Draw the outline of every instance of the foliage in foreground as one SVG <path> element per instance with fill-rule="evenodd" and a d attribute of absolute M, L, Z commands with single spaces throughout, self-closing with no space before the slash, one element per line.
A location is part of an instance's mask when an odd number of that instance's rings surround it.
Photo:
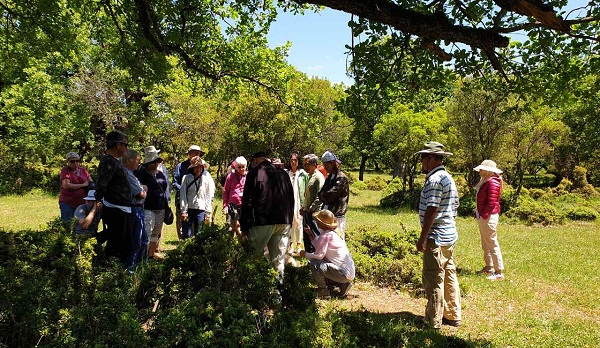
<path fill-rule="evenodd" d="M 415 346 L 484 346 L 486 342 L 472 342 L 445 336 L 423 329 L 416 316 L 375 314 L 364 311 L 354 312 L 341 311 L 331 307 L 319 311 L 314 300 L 315 291 L 307 267 L 287 268 L 284 285 L 278 285 L 275 273 L 264 258 L 254 258 L 248 243 L 233 241 L 216 227 L 209 228 L 200 237 L 189 240 L 175 250 L 162 262 L 149 262 L 131 276 L 115 263 L 107 262 L 95 253 L 98 248 L 93 240 L 71 235 L 57 220 L 44 231 L 0 232 L 0 347 L 50 346 L 71 347 L 87 346 L 102 347 L 289 347 L 356 347 L 375 346 L 382 347 Z"/>

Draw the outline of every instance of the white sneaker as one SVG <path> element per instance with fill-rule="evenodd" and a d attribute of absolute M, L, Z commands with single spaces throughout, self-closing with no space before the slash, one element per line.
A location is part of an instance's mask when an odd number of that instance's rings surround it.
<path fill-rule="evenodd" d="M 492 273 L 492 274 L 486 277 L 486 279 L 493 281 L 502 280 L 505 278 L 503 274 L 499 273 L 501 274 L 496 273 Z"/>

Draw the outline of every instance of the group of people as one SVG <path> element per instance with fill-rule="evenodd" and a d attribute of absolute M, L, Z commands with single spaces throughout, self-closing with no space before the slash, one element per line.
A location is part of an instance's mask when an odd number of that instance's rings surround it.
<path fill-rule="evenodd" d="M 287 170 L 279 160 L 268 158 L 264 151 L 252 155 L 250 163 L 242 156 L 235 159 L 223 185 L 223 211 L 233 236 L 250 238 L 258 255 L 267 255 L 283 282 L 286 254 L 306 258 L 318 287 L 317 296 L 322 299 L 330 299 L 332 287 L 339 286 L 341 298 L 347 296 L 355 276 L 355 265 L 345 242 L 346 215 L 349 195 L 348 177 L 340 170 L 341 161 L 329 150 L 320 157 L 327 178 L 319 168 L 319 159 L 314 153 L 300 157 L 298 153 L 291 153 Z M 76 219 L 76 232 L 95 234 L 100 243 L 106 242 L 106 256 L 116 256 L 130 270 L 147 257 L 160 257 L 159 246 L 163 222 L 169 211 L 170 189 L 168 174 L 154 146 L 145 147 L 143 164 L 137 151 L 128 148 L 128 138 L 121 131 L 107 133 L 105 155 L 101 158 L 98 170 L 98 179 L 95 184 L 88 172 L 80 166 L 80 156 L 71 151 L 66 155 L 67 165 L 60 173 L 61 187 L 59 202 L 62 220 Z M 419 202 L 421 232 L 415 248 L 423 253 L 423 280 L 427 301 L 424 320 L 431 328 L 438 329 L 443 325 L 461 326 L 460 292 L 453 252 L 458 238 L 455 221 L 459 200 L 455 182 L 443 164 L 444 157 L 453 155 L 441 143 L 427 142 L 422 150 L 418 151 L 425 179 Z M 204 224 L 211 221 L 215 184 L 202 157 L 204 153 L 198 145 L 191 145 L 188 151 L 188 159 L 178 164 L 175 170 L 172 185 L 175 191 L 177 232 L 180 239 L 186 239 L 200 233 Z M 475 168 L 481 178 L 476 186 L 477 208 L 475 214 L 478 221 L 485 264 L 481 271 L 491 280 L 503 280 L 504 266 L 497 235 L 502 185 L 501 171 L 492 160 L 486 160 Z M 101 218 L 104 225 L 103 231 L 96 233 Z"/>
<path fill-rule="evenodd" d="M 248 236 L 254 244 L 257 255 L 267 254 L 274 267 L 278 271 L 280 282 L 283 278 L 284 268 L 287 253 L 306 258 L 318 286 L 318 298 L 329 298 L 331 289 L 336 286 L 340 288 L 340 297 L 346 297 L 355 275 L 354 264 L 344 240 L 345 220 L 349 194 L 349 184 L 346 176 L 340 169 L 340 162 L 332 152 L 326 151 L 321 158 L 322 163 L 328 174 L 327 180 L 318 168 L 319 158 L 314 154 L 305 155 L 302 159 L 304 170 L 300 166 L 300 157 L 297 152 L 290 155 L 288 168 L 278 159 L 269 159 L 265 152 L 256 152 L 251 159 L 251 170 L 245 171 L 248 163 L 244 157 L 238 157 L 232 164 L 232 171 L 226 178 L 223 190 L 223 211 L 226 215 L 233 235 Z"/>
<path fill-rule="evenodd" d="M 424 148 L 416 153 L 420 156 L 423 173 L 426 174 L 426 180 L 421 193 L 419 203 L 419 215 L 421 226 L 421 233 L 416 245 L 417 250 L 423 252 L 423 261 L 422 278 L 427 300 L 424 321 L 431 328 L 440 329 L 443 324 L 456 327 L 460 326 L 462 317 L 459 285 L 454 258 L 454 251 L 458 236 L 455 221 L 459 204 L 458 192 L 454 181 L 443 164 L 443 158 L 453 154 L 444 150 L 444 144 L 436 142 L 427 142 Z M 480 173 L 480 180 L 476 186 L 476 195 L 477 207 L 475 212 L 480 232 L 485 264 L 481 272 L 487 275 L 488 280 L 502 280 L 504 265 L 497 237 L 497 230 L 502 184 L 501 172 L 494 161 L 485 160 L 473 170 Z"/>
<path fill-rule="evenodd" d="M 190 159 L 177 165 L 172 185 L 169 181 L 169 174 L 157 149 L 153 146 L 149 146 L 144 149 L 144 160 L 136 150 L 128 148 L 128 138 L 123 132 L 113 131 L 106 135 L 106 152 L 99 162 L 97 180 L 95 184 L 88 172 L 80 165 L 80 156 L 74 152 L 69 152 L 66 157 L 67 165 L 61 172 L 61 193 L 59 199 L 62 220 L 68 222 L 75 217 L 75 232 L 94 236 L 100 244 L 107 243 L 104 252 L 107 257 L 117 257 L 130 272 L 140 263 L 149 258 L 163 258 L 160 248 L 163 225 L 171 212 L 169 207 L 171 185 L 176 189 L 178 232 L 182 239 L 186 239 L 200 231 L 206 216 L 210 218 L 215 187 L 212 177 L 203 175 L 206 163 L 198 156 L 203 154 L 199 146 L 193 144 L 188 152 Z M 103 226 L 98 232 L 100 221 Z M 95 185 L 95 190 L 89 188 Z"/>

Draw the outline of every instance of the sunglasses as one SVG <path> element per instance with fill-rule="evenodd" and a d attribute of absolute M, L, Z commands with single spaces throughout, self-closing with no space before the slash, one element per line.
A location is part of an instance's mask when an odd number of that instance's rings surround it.
<path fill-rule="evenodd" d="M 72 164 L 75 163 L 79 163 L 82 161 L 78 160 L 72 160 L 68 161 Z"/>

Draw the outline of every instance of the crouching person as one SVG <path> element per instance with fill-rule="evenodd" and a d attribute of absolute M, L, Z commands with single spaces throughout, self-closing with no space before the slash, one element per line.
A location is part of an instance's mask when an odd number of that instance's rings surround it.
<path fill-rule="evenodd" d="M 96 201 L 95 194 L 95 190 L 90 190 L 84 199 L 85 203 L 77 207 L 74 214 L 76 219 L 75 226 L 75 232 L 78 234 L 86 234 L 90 236 L 96 236 L 97 231 L 101 216 L 102 203 Z"/>
<path fill-rule="evenodd" d="M 355 276 L 355 265 L 345 242 L 335 231 L 338 226 L 335 216 L 330 210 L 322 210 L 313 214 L 313 217 L 319 229 L 320 235 L 316 236 L 309 232 L 311 241 L 315 249 L 314 253 L 308 253 L 303 250 L 299 255 L 307 258 L 310 269 L 318 287 L 317 297 L 320 299 L 330 299 L 331 295 L 328 286 L 340 286 L 340 298 L 346 298 L 352 286 L 352 281 Z"/>

